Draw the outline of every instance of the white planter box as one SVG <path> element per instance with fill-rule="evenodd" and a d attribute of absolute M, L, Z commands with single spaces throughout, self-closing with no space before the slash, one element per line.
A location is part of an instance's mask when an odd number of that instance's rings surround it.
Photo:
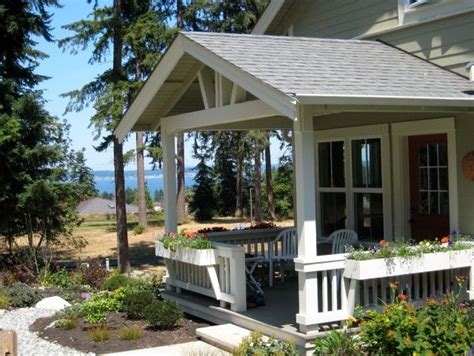
<path fill-rule="evenodd" d="M 403 257 L 397 257 L 385 259 L 378 259 L 359 261 L 348 259 L 346 265 L 344 272 L 344 277 L 357 280 L 365 280 L 379 278 L 412 274 L 452 269 L 467 267 L 471 267 L 474 259 L 474 249 L 468 249 L 456 251 L 431 253 L 418 256 L 405 258 Z"/>
<path fill-rule="evenodd" d="M 174 252 L 164 247 L 161 241 L 156 241 L 156 255 L 163 258 L 168 259 L 179 261 L 199 266 L 209 266 L 217 264 L 217 257 L 215 249 L 201 249 L 183 248 L 179 248 Z"/>

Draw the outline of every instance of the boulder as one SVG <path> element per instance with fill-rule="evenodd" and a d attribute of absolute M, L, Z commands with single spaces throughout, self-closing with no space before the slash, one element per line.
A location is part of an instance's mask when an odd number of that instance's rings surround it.
<path fill-rule="evenodd" d="M 61 310 L 71 305 L 71 304 L 62 298 L 58 296 L 55 296 L 51 297 L 45 298 L 39 301 L 35 306 L 35 308 L 39 309 L 43 309 L 57 311 Z"/>

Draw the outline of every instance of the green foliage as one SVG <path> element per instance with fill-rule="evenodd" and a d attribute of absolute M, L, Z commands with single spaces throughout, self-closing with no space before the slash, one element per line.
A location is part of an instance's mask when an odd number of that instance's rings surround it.
<path fill-rule="evenodd" d="M 125 294 L 123 300 L 123 309 L 129 318 L 134 319 L 140 319 L 144 318 L 144 311 L 148 305 L 150 305 L 156 300 L 154 295 L 151 291 L 147 290 L 142 290 L 130 288 L 125 291 Z"/>
<path fill-rule="evenodd" d="M 135 325 L 131 325 L 133 326 L 122 328 L 124 329 L 120 330 L 119 336 L 121 340 L 130 341 L 132 341 L 140 339 L 142 335 L 142 330 L 139 326 Z"/>
<path fill-rule="evenodd" d="M 81 266 L 80 271 L 84 283 L 96 289 L 100 289 L 101 284 L 102 284 L 109 274 L 109 273 L 100 263 L 100 259 L 94 259 L 89 262 L 89 267 L 85 266 Z"/>
<path fill-rule="evenodd" d="M 55 318 L 58 320 L 65 319 L 77 319 L 84 316 L 83 304 L 77 303 L 76 303 L 63 309 L 55 314 Z"/>
<path fill-rule="evenodd" d="M 202 158 L 196 167 L 197 171 L 194 179 L 196 183 L 193 186 L 192 191 L 193 193 L 192 198 L 189 204 L 189 211 L 194 214 L 195 219 L 198 221 L 203 221 L 212 219 L 214 212 L 214 207 L 215 201 L 213 187 L 213 176 L 212 169 L 206 165 L 204 157 Z"/>
<path fill-rule="evenodd" d="M 26 284 L 20 282 L 8 287 L 4 287 L 3 290 L 0 290 L 0 294 L 8 298 L 12 307 L 22 308 L 31 306 L 38 302 L 41 298 L 42 294 L 39 290 L 32 288 Z"/>
<path fill-rule="evenodd" d="M 325 337 L 317 338 L 314 342 L 315 349 L 314 352 L 315 355 L 323 356 L 336 355 L 334 356 L 357 355 L 362 355 L 362 345 L 360 341 L 357 336 L 352 335 L 346 332 L 330 331 Z"/>
<path fill-rule="evenodd" d="M 110 331 L 107 327 L 103 326 L 99 326 L 99 327 L 92 328 L 89 332 L 91 340 L 95 342 L 102 342 L 107 341 L 110 337 Z"/>
<path fill-rule="evenodd" d="M 274 174 L 273 183 L 274 197 L 275 211 L 277 216 L 283 218 L 289 218 L 293 216 L 293 181 L 292 179 L 293 169 L 291 160 L 282 160 L 279 166 Z"/>
<path fill-rule="evenodd" d="M 5 309 L 9 309 L 11 305 L 11 303 L 10 298 L 5 295 L 1 294 L 0 295 L 0 310 Z"/>
<path fill-rule="evenodd" d="M 78 325 L 78 319 L 60 319 L 55 321 L 54 326 L 55 328 L 59 328 L 65 330 L 70 330 L 75 329 Z"/>
<path fill-rule="evenodd" d="M 133 233 L 136 235 L 140 235 L 145 231 L 145 227 L 142 225 L 139 224 L 137 225 L 133 228 Z"/>
<path fill-rule="evenodd" d="M 103 324 L 105 323 L 110 312 L 117 312 L 122 309 L 122 305 L 120 301 L 116 298 L 114 298 L 112 294 L 108 292 L 101 292 L 94 295 L 82 305 L 83 314 L 85 321 L 91 324 Z"/>
<path fill-rule="evenodd" d="M 256 332 L 252 332 L 251 335 L 244 339 L 238 347 L 233 353 L 234 356 L 261 356 L 265 355 L 280 356 L 299 356 L 300 354 L 296 348 L 293 343 L 272 338 L 264 338 L 260 333 Z"/>
<path fill-rule="evenodd" d="M 79 287 L 80 283 L 78 279 L 76 274 L 71 273 L 64 268 L 52 272 L 46 269 L 43 272 L 41 281 L 42 285 L 48 287 L 52 286 L 67 289 L 71 289 Z"/>
<path fill-rule="evenodd" d="M 145 308 L 144 313 L 144 318 L 152 328 L 163 329 L 171 329 L 176 326 L 177 322 L 180 320 L 183 315 L 182 311 L 178 307 L 176 303 L 172 301 L 164 300 L 166 301 L 155 301 L 150 304 Z"/>
<path fill-rule="evenodd" d="M 385 307 L 382 314 L 375 311 L 369 311 L 361 315 L 360 332 L 360 337 L 367 353 L 380 355 L 385 354 L 396 355 L 417 354 L 421 355 L 428 354 L 450 355 L 466 353 L 474 342 L 472 332 L 474 325 L 474 313 L 471 307 L 458 302 L 460 295 L 448 293 L 442 301 L 428 300 L 426 305 L 418 309 L 413 305 L 403 300 L 406 298 L 398 298 L 399 300 Z M 464 282 L 461 277 L 460 285 Z"/>
<path fill-rule="evenodd" d="M 131 279 L 127 276 L 128 275 L 117 273 L 115 273 L 111 275 L 102 283 L 101 288 L 103 290 L 114 291 L 129 284 Z"/>
<path fill-rule="evenodd" d="M 208 249 L 212 248 L 212 242 L 208 240 L 207 235 L 202 233 L 196 232 L 192 232 L 183 230 L 178 234 L 170 233 L 163 236 L 160 240 L 162 243 L 164 248 L 169 249 L 174 252 L 180 247 L 190 248 L 195 249 Z"/>

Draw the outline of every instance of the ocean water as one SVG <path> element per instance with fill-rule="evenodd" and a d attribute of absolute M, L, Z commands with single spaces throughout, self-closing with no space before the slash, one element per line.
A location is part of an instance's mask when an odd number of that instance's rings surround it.
<path fill-rule="evenodd" d="M 114 171 L 94 171 L 95 184 L 97 191 L 102 192 L 112 193 L 115 191 Z M 145 170 L 145 178 L 149 190 L 152 195 L 157 190 L 163 189 L 163 176 L 162 171 L 157 169 L 158 170 Z M 135 170 L 127 170 L 124 172 L 125 176 L 125 188 L 137 188 L 137 176 Z M 192 169 L 186 169 L 185 176 L 185 182 L 187 187 L 193 186 L 195 173 Z"/>

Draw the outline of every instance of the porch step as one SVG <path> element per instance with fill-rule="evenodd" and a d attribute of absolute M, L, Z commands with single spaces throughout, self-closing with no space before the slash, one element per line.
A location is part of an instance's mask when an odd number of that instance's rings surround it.
<path fill-rule="evenodd" d="M 226 351 L 231 352 L 240 345 L 243 339 L 250 335 L 251 331 L 247 329 L 229 323 L 219 325 L 200 328 L 196 329 L 196 334 L 198 338 L 208 343 Z"/>

